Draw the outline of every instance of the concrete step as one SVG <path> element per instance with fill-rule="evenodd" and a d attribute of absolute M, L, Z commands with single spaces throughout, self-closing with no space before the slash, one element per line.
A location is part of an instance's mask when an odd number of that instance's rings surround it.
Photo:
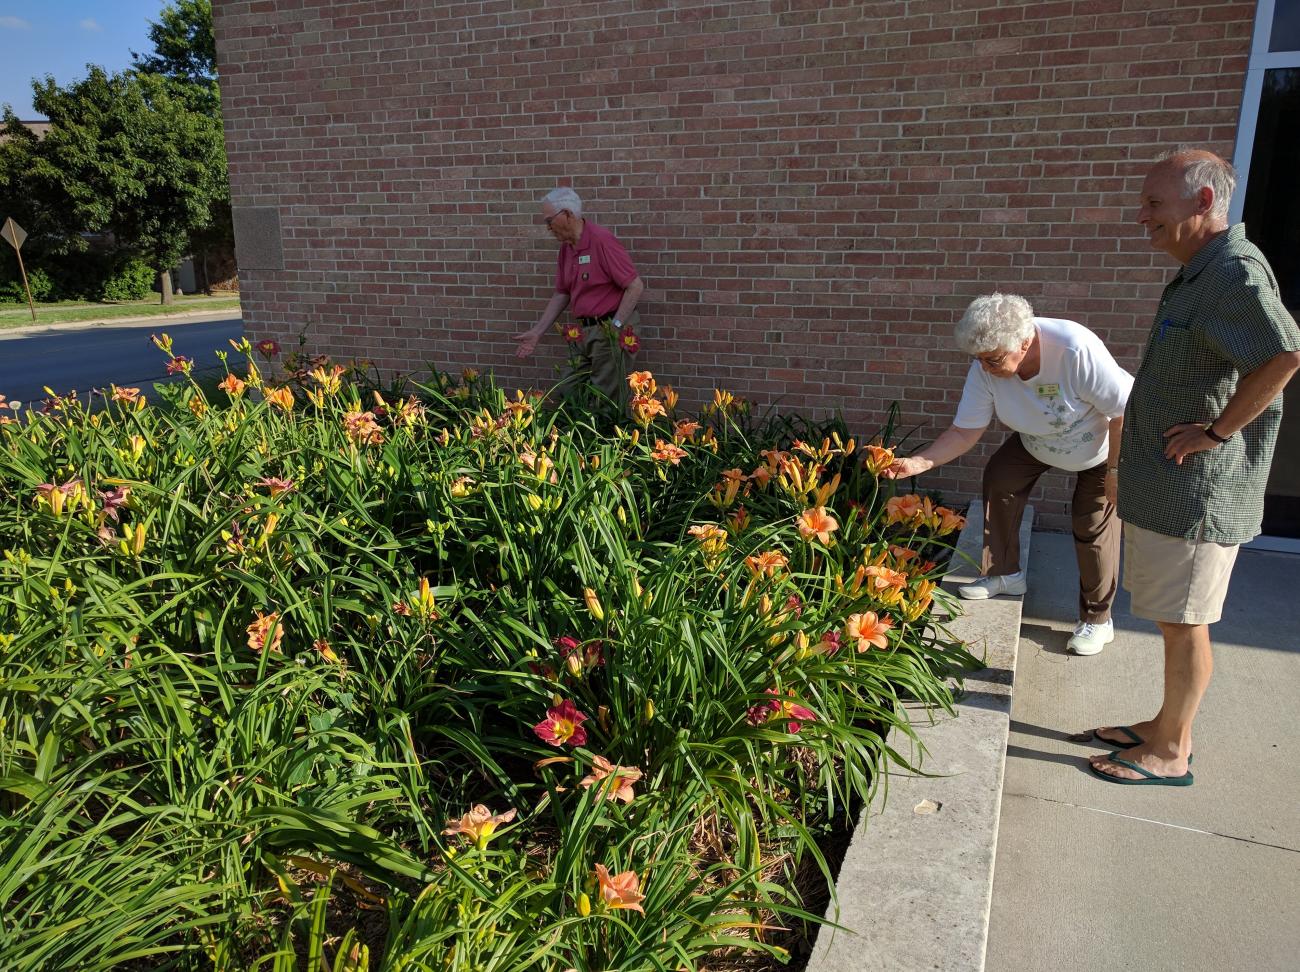
<path fill-rule="evenodd" d="M 887 790 L 864 811 L 840 871 L 837 887 L 838 900 L 828 907 L 827 919 L 844 927 L 821 929 L 807 972 L 903 971 L 980 972 L 984 966 L 1015 663 L 1023 601 L 1018 597 L 1001 597 L 984 601 L 961 601 L 963 613 L 948 624 L 950 632 L 986 661 L 987 668 L 968 677 L 954 717 L 917 705 L 908 714 L 925 750 L 920 774 L 892 767 L 885 782 Z M 975 504 L 959 540 L 954 570 L 943 586 L 955 596 L 955 586 L 975 579 L 982 540 L 981 513 Z M 1033 514 L 1028 508 L 1021 525 L 1021 568 L 1027 570 Z M 910 738 L 895 731 L 889 745 L 917 759 Z"/>

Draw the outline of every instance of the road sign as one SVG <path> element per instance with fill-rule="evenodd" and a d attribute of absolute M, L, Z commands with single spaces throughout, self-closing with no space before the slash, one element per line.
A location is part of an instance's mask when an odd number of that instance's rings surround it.
<path fill-rule="evenodd" d="M 9 216 L 0 229 L 0 236 L 14 247 L 28 301 L 33 322 L 37 321 L 31 292 L 21 254 L 21 247 L 28 234 Z"/>
<path fill-rule="evenodd" d="M 12 245 L 16 250 L 20 249 L 23 243 L 27 237 L 27 233 L 11 218 L 6 218 L 2 228 L 0 228 L 0 236 Z"/>

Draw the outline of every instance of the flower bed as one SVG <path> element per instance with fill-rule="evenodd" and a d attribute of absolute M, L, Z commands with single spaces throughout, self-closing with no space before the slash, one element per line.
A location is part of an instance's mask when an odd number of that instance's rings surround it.
<path fill-rule="evenodd" d="M 879 444 L 856 449 L 838 423 L 755 415 L 725 391 L 695 420 L 677 415 L 675 396 L 643 371 L 630 375 L 630 419 L 622 423 L 546 410 L 536 395 L 506 395 L 486 379 L 433 377 L 418 399 L 366 390 L 341 368 L 318 362 L 273 385 L 255 368 L 208 391 L 195 382 L 111 392 L 98 411 L 56 398 L 45 414 L 0 411 L 0 967 L 13 970 L 118 968 L 567 970 L 729 968 L 763 954 L 782 959 L 781 923 L 809 919 L 792 887 L 796 867 L 824 863 L 818 837 L 856 801 L 871 798 L 905 697 L 949 706 L 948 680 L 974 662 L 930 618 L 943 546 L 961 518 L 921 497 L 891 495 L 876 475 L 890 456 Z"/>

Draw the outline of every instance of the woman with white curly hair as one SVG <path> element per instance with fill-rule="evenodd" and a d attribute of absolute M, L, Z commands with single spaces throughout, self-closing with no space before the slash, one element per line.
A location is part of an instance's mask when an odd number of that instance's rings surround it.
<path fill-rule="evenodd" d="M 1095 655 L 1114 638 L 1111 609 L 1119 577 L 1120 525 L 1115 512 L 1118 448 L 1124 410 L 1133 381 L 1092 331 L 1072 321 L 1036 317 L 1024 297 L 995 293 L 973 301 L 955 328 L 955 343 L 973 359 L 952 425 L 931 444 L 910 458 L 898 459 L 884 474 L 893 478 L 914 476 L 958 458 L 977 443 L 995 415 L 1012 432 L 986 465 L 983 479 L 984 527 L 982 579 L 957 589 L 962 598 L 977 599 L 1026 593 L 1026 580 L 1020 568 L 1019 524 L 1031 490 L 1044 471 L 1056 468 L 1076 475 L 1071 512 L 1080 578 L 1079 619 L 1068 648 L 1079 655 Z"/>

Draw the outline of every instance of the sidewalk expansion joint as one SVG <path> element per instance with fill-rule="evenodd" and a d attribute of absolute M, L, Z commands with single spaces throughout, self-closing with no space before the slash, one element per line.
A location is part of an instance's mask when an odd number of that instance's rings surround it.
<path fill-rule="evenodd" d="M 1007 791 L 1005 795 L 1114 816 L 1178 830 L 1250 844 L 1265 848 L 1275 849 L 1287 852 L 1300 854 L 1300 848 L 1289 847 L 1235 835 L 1186 826 L 1120 812 L 1027 793 Z"/>

